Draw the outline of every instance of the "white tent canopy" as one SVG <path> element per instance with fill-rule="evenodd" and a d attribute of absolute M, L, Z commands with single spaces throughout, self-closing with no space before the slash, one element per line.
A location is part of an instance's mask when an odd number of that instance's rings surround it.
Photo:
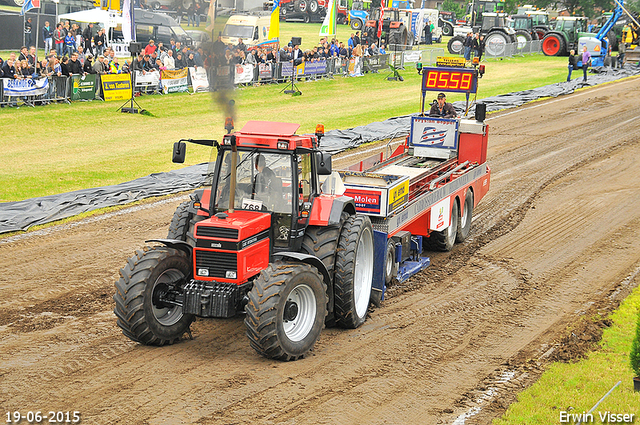
<path fill-rule="evenodd" d="M 58 15 L 60 19 L 71 20 L 78 22 L 89 23 L 99 23 L 104 28 L 111 28 L 115 27 L 123 22 L 121 15 L 117 12 L 113 10 L 109 11 L 96 8 L 97 9 L 86 10 Z"/>

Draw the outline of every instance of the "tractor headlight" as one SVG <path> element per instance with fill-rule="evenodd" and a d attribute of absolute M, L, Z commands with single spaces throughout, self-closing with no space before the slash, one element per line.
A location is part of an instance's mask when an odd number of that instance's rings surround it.
<path fill-rule="evenodd" d="M 237 272 L 235 271 L 226 271 L 226 278 L 229 279 L 236 279 L 237 277 Z"/>

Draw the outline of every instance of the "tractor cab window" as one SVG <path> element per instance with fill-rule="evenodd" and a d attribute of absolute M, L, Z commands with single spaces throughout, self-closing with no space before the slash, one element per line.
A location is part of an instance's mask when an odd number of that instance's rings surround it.
<path fill-rule="evenodd" d="M 240 209 L 266 211 L 291 215 L 293 210 L 292 203 L 293 196 L 292 189 L 292 159 L 291 155 L 273 153 L 259 153 L 254 149 L 253 151 L 239 151 L 236 170 L 236 187 L 234 201 L 234 209 Z M 231 162 L 232 152 L 225 150 L 220 152 L 220 170 L 216 192 L 215 208 L 216 212 L 228 210 L 230 201 Z"/>
<path fill-rule="evenodd" d="M 298 156 L 298 169 L 299 201 L 299 211 L 301 211 L 302 207 L 305 202 L 310 202 L 310 197 L 313 189 L 312 184 L 311 154 L 304 154 Z"/>
<path fill-rule="evenodd" d="M 361 1 L 354 1 L 352 7 L 353 10 L 364 10 L 364 3 Z"/>

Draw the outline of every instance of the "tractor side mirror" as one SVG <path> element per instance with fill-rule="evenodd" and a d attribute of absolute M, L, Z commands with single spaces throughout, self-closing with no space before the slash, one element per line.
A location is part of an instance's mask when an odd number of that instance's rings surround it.
<path fill-rule="evenodd" d="M 318 175 L 330 175 L 332 172 L 331 158 L 331 154 L 323 152 L 317 152 L 316 156 L 317 160 L 318 171 Z"/>
<path fill-rule="evenodd" d="M 184 142 L 178 141 L 180 142 L 175 142 L 173 148 L 173 153 L 172 162 L 175 163 L 184 163 L 186 154 L 186 145 Z"/>

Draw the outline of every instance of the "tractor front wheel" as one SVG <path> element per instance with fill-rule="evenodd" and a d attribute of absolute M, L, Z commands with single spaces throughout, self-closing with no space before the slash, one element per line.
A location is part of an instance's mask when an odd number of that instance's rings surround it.
<path fill-rule="evenodd" d="M 463 54 L 464 52 L 464 44 L 463 44 L 465 40 L 463 37 L 459 36 L 454 36 L 449 40 L 447 48 L 450 54 Z"/>
<path fill-rule="evenodd" d="M 258 353 L 266 357 L 285 361 L 296 360 L 303 357 L 312 349 L 319 337 L 327 314 L 326 286 L 319 272 L 311 266 L 303 263 L 273 263 L 261 272 L 248 295 L 249 300 L 245 308 L 245 323 L 250 344 Z"/>
<path fill-rule="evenodd" d="M 135 341 L 143 344 L 160 346 L 173 343 L 187 331 L 194 317 L 183 313 L 180 306 L 167 302 L 173 295 L 180 293 L 186 278 L 190 275 L 191 265 L 185 252 L 162 246 L 160 247 L 146 247 L 135 254 L 120 271 L 120 278 L 116 283 L 116 292 L 113 298 L 116 304 L 114 310 L 118 325 L 122 330 L 124 335 Z"/>
<path fill-rule="evenodd" d="M 348 217 L 342 228 L 338 248 L 334 281 L 335 303 L 335 313 L 338 325 L 347 328 L 357 328 L 365 321 L 371 295 L 373 276 L 373 231 L 370 219 L 362 214 Z"/>

